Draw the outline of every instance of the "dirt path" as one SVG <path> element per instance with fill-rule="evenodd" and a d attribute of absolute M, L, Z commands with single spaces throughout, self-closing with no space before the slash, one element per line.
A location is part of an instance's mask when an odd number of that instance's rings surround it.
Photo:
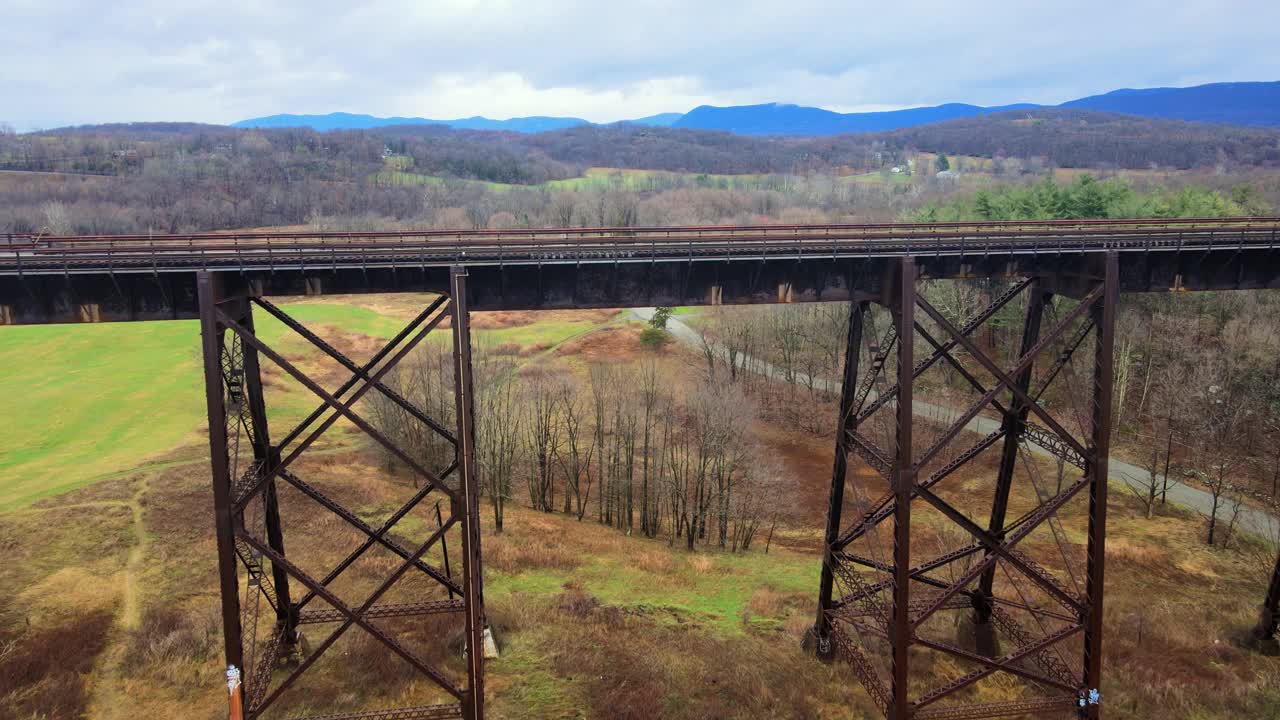
<path fill-rule="evenodd" d="M 147 548 L 149 544 L 149 537 L 145 525 L 142 499 L 148 490 L 151 475 L 142 475 L 136 490 L 128 504 L 132 512 L 134 543 L 128 555 L 124 572 L 124 581 L 120 627 L 127 631 L 135 630 L 141 624 L 141 603 L 139 597 L 139 576 L 142 571 Z"/>
<path fill-rule="evenodd" d="M 1241 508 L 1237 524 L 1241 530 L 1272 541 L 1280 538 L 1280 519 L 1262 510 L 1246 506 Z M 1207 491 L 1175 482 L 1168 489 L 1169 501 L 1191 509 L 1207 517 L 1212 511 L 1213 505 L 1212 496 Z M 1140 479 L 1150 475 L 1145 469 L 1112 456 L 1108 464 L 1110 484 L 1128 490 L 1140 488 Z M 702 352 L 702 338 L 698 332 L 673 315 L 668 319 L 667 328 L 677 340 Z M 913 405 L 914 414 L 946 422 L 955 414 L 952 409 L 918 400 Z M 769 363 L 740 354 L 736 363 L 741 367 L 760 371 L 772 378 L 784 379 L 784 372 Z M 999 428 L 999 421 L 979 416 L 968 423 L 964 429 L 979 435 L 987 435 Z M 817 376 L 812 381 L 813 386 L 834 393 L 840 392 L 839 382 Z M 632 315 L 646 321 L 652 318 L 655 308 L 632 308 Z M 803 373 L 795 373 L 796 382 L 807 385 L 811 379 Z M 1219 521 L 1228 521 L 1223 515 L 1230 510 L 1221 506 L 1218 510 Z M 1048 452 L 1034 445 L 1027 445 L 1038 454 L 1049 456 Z"/>

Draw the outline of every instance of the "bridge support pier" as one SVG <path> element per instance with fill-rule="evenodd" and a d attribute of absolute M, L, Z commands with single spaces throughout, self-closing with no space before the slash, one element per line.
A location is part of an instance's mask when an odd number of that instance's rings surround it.
<path fill-rule="evenodd" d="M 988 718 L 1071 711 L 1093 719 L 1100 711 L 1102 604 L 1114 323 L 1119 284 L 1117 255 L 1109 252 L 1083 282 L 1063 282 L 1051 275 L 1014 280 L 986 306 L 965 319 L 952 318 L 935 306 L 935 295 L 917 293 L 915 261 L 903 258 L 882 304 L 894 322 L 860 365 L 858 345 L 874 333 L 873 311 L 857 306 L 852 310 L 817 618 L 811 637 L 819 650 L 849 664 L 887 718 Z M 1026 311 L 1017 353 L 998 353 L 976 333 L 1020 298 Z M 1017 700 L 978 702 L 981 685 L 997 674 L 1022 680 L 1026 689 Z M 955 626 L 972 620 L 985 624 L 989 642 L 975 650 L 954 642 Z M 990 471 L 995 486 L 988 506 L 975 504 L 977 483 Z M 852 453 L 880 479 L 846 475 L 848 453 Z M 944 387 L 939 406 L 917 400 L 914 389 Z M 932 655 L 948 658 L 952 673 L 924 675 Z M 1073 543 L 1062 527 L 1067 522 L 1087 525 L 1085 543 Z M 844 495 L 851 495 L 857 519 L 844 523 Z M 1049 305 L 1051 293 L 1076 300 Z"/>
<path fill-rule="evenodd" d="M 232 694 L 248 720 L 306 697 L 286 692 L 355 625 L 415 670 L 432 686 L 419 706 L 401 709 L 376 709 L 403 719 L 483 718 L 483 602 L 480 553 L 478 483 L 475 462 L 469 320 L 465 269 L 453 269 L 450 288 L 361 366 L 266 299 L 246 294 L 223 294 L 218 275 L 201 271 L 197 278 L 209 426 L 225 660 L 241 676 L 241 688 Z M 339 420 L 356 426 L 416 476 L 411 496 L 376 528 L 342 503 L 340 486 L 302 480 L 296 461 Z M 453 391 L 457 416 L 448 428 L 400 395 L 383 380 L 447 317 L 453 330 Z M 313 503 L 358 534 L 358 546 L 319 578 L 285 554 L 285 522 L 292 517 L 299 526 L 308 515 L 287 509 Z M 328 390 L 256 335 L 253 314 L 256 305 L 352 374 L 339 388 Z M 276 444 L 268 431 L 268 404 L 260 363 L 264 357 L 322 402 Z M 424 661 L 421 643 L 405 632 L 404 619 L 430 615 L 454 616 L 465 630 L 463 671 L 451 670 Z M 370 393 L 448 450 L 436 458 L 419 449 L 412 454 L 363 416 L 356 403 Z M 397 526 L 433 491 L 447 496 L 449 512 L 429 535 L 404 546 L 407 523 Z M 448 563 L 443 541 L 450 531 L 461 535 L 461 582 L 434 564 L 433 551 Z M 374 547 L 397 556 L 394 572 L 371 575 L 368 566 L 347 572 Z M 299 625 L 316 625 L 322 634 L 312 647 L 295 653 Z M 323 715 L 326 720 L 370 717 L 368 708 Z M 288 673 L 276 673 L 283 660 L 296 657 Z M 400 582 L 408 574 L 419 578 L 412 588 Z M 291 543 L 295 550 L 307 539 L 296 533 Z"/>
<path fill-rule="evenodd" d="M 1255 633 L 1258 639 L 1264 641 L 1273 639 L 1280 628 L 1280 555 L 1278 555 L 1270 581 L 1268 591 L 1263 604 L 1259 622 Z"/>
<path fill-rule="evenodd" d="M 832 609 L 834 578 L 834 563 L 831 550 L 840 530 L 848 467 L 849 435 L 856 427 L 856 418 L 854 414 L 863 331 L 863 323 L 868 304 L 864 302 L 851 302 L 846 341 L 844 373 L 840 398 L 833 471 L 828 511 L 828 522 L 824 545 L 823 564 L 820 579 L 819 598 L 816 622 L 806 642 L 812 645 L 810 649 L 819 659 L 830 660 L 832 656 L 830 613 Z"/>

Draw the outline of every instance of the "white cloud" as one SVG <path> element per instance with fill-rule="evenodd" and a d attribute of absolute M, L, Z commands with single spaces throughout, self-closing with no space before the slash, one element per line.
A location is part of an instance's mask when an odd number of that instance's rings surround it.
<path fill-rule="evenodd" d="M 527 2 L 376 0 L 357 5 L 329 0 L 302 2 L 127 0 L 111 4 L 70 0 L 0 0 L 9 32 L 0 52 L 0 120 L 22 127 L 109 121 L 169 119 L 223 122 L 278 112 L 318 113 L 341 110 L 381 115 L 462 116 L 574 115 L 603 122 L 712 103 L 796 102 L 842 110 L 884 109 L 954 101 L 982 103 L 1055 102 L 1112 88 L 1280 78 L 1280 50 L 1271 36 L 1280 19 L 1280 5 L 1263 0 L 1157 2 L 1082 0 L 1074 4 L 1013 2 L 841 2 L 753 0 L 734 2 L 550 0 Z"/>

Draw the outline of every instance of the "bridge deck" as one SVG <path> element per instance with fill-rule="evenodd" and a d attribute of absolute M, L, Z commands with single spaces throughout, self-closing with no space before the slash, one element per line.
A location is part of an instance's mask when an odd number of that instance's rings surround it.
<path fill-rule="evenodd" d="M 1280 218 L 1170 219 L 1036 221 L 968 223 L 611 228 L 331 233 L 309 232 L 204 233 L 180 235 L 61 236 L 9 235 L 0 251 L 0 275 L 188 271 L 192 269 L 256 270 L 475 264 L 558 264 L 588 262 L 628 262 L 839 257 L 876 258 L 915 255 L 1005 255 L 1100 252 L 1109 249 L 1136 251 L 1259 248 L 1273 249 L 1280 238 Z"/>
<path fill-rule="evenodd" d="M 1280 287 L 1280 218 L 1195 218 L 903 224 L 798 225 L 323 233 L 319 232 L 240 232 L 173 235 L 70 236 L 8 235 L 0 241 L 0 324 L 195 317 L 195 273 L 215 271 L 233 291 L 277 295 L 443 290 L 450 265 L 471 267 L 473 309 L 530 309 L 666 304 L 768 303 L 877 298 L 886 290 L 885 275 L 894 258 L 915 257 L 924 277 L 945 278 L 1032 274 L 1048 277 L 1057 290 L 1069 295 L 1082 277 L 1096 276 L 1102 254 L 1113 250 L 1121 254 L 1121 284 L 1125 291 Z"/>

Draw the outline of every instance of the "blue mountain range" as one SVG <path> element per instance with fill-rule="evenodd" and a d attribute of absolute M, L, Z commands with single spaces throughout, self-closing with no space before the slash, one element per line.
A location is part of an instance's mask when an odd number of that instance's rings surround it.
<path fill-rule="evenodd" d="M 930 123 L 1009 110 L 1045 107 L 1070 107 L 1177 120 L 1263 126 L 1280 126 L 1280 82 L 1215 83 L 1185 88 L 1124 89 L 1069 101 L 1056 106 L 1021 104 L 988 107 L 959 103 L 881 112 L 841 113 L 819 108 L 777 103 L 723 107 L 700 106 L 686 113 L 666 113 L 625 121 L 629 124 L 724 131 L 746 135 L 816 136 L 894 130 Z M 442 125 L 458 129 L 491 130 L 536 133 L 592 124 L 586 120 L 572 117 L 526 117 L 496 120 L 478 116 L 451 120 L 437 120 L 418 117 L 383 117 L 346 113 L 333 113 L 325 115 L 274 115 L 235 122 L 234 127 L 308 127 L 318 130 L 365 129 L 399 125 Z"/>

